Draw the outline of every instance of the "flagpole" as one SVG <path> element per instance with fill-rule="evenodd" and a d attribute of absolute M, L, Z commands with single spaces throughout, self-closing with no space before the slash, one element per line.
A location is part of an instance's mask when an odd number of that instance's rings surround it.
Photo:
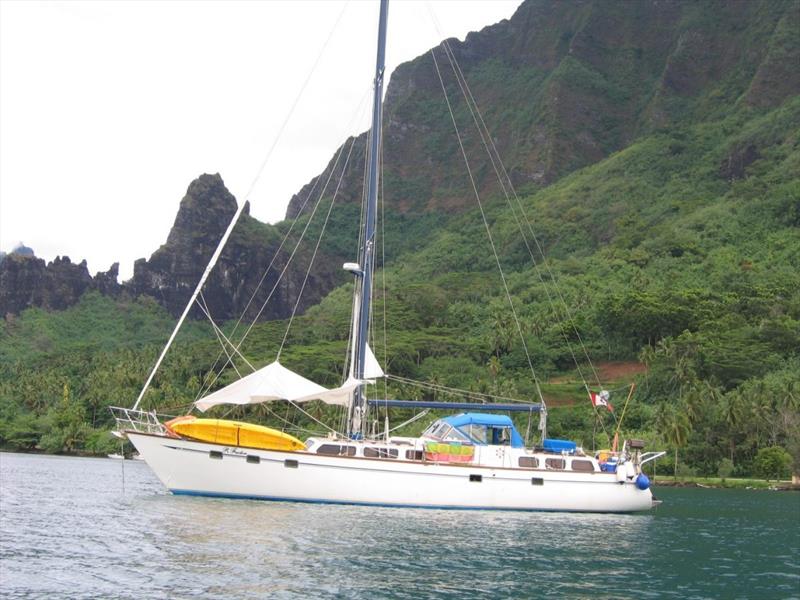
<path fill-rule="evenodd" d="M 613 444 L 612 449 L 615 453 L 618 445 L 618 436 L 621 425 L 624 418 L 625 413 L 628 403 L 631 398 L 635 388 L 635 381 L 631 386 L 628 396 L 624 405 L 622 413 L 617 425 L 614 435 L 613 440 Z"/>

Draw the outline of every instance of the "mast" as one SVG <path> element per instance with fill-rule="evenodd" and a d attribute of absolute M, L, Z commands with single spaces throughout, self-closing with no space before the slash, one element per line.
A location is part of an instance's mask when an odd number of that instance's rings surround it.
<path fill-rule="evenodd" d="M 380 5 L 377 52 L 374 85 L 373 108 L 367 171 L 367 203 L 363 228 L 363 245 L 360 250 L 359 263 L 359 270 L 354 272 L 361 282 L 357 300 L 356 312 L 353 316 L 354 326 L 354 352 L 352 373 L 354 377 L 360 380 L 364 379 L 371 308 L 375 247 L 375 238 L 381 137 L 383 82 L 385 67 L 385 52 L 388 9 L 388 0 L 381 0 Z M 361 384 L 356 390 L 350 409 L 348 431 L 349 436 L 358 436 L 363 434 L 367 407 L 365 385 Z"/>

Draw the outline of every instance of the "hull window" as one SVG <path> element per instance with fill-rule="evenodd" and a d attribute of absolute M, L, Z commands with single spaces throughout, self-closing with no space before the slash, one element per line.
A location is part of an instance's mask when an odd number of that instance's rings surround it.
<path fill-rule="evenodd" d="M 209 458 L 213 459 L 220 460 L 224 457 L 223 456 L 222 452 L 218 451 L 209 451 Z"/>
<path fill-rule="evenodd" d="M 248 455 L 246 459 L 248 464 L 249 463 L 254 464 L 259 464 L 260 462 L 260 457 L 258 456 L 252 455 Z"/>
<path fill-rule="evenodd" d="M 545 461 L 546 468 L 553 470 L 561 470 L 565 469 L 565 460 L 560 458 L 547 458 Z"/>
<path fill-rule="evenodd" d="M 364 457 L 371 458 L 391 458 L 393 459 L 398 457 L 398 450 L 394 449 L 374 447 L 364 447 Z"/>
<path fill-rule="evenodd" d="M 524 468 L 534 468 L 534 469 L 539 467 L 539 462 L 538 458 L 534 457 L 528 457 L 524 456 L 519 458 L 518 462 L 518 466 Z"/>
<path fill-rule="evenodd" d="M 318 454 L 338 456 L 355 456 L 356 452 L 356 448 L 353 446 L 343 446 L 336 444 L 323 444 L 317 449 L 316 453 Z"/>
<path fill-rule="evenodd" d="M 471 474 L 469 477 L 470 482 L 482 482 L 482 475 L 476 474 Z"/>
<path fill-rule="evenodd" d="M 541 478 L 532 478 L 531 483 L 535 486 L 542 486 L 544 482 L 545 481 Z"/>
<path fill-rule="evenodd" d="M 407 450 L 405 454 L 406 460 L 414 460 L 419 461 L 423 460 L 423 451 L 415 450 Z"/>
<path fill-rule="evenodd" d="M 573 471 L 590 472 L 596 471 L 592 462 L 588 460 L 573 460 L 571 463 L 571 467 Z"/>
<path fill-rule="evenodd" d="M 298 468 L 299 464 L 297 460 L 287 459 L 284 462 L 284 466 L 287 468 Z"/>

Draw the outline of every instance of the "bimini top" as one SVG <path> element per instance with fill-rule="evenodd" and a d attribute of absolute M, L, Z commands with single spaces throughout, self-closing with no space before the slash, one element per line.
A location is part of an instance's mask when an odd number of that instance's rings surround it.
<path fill-rule="evenodd" d="M 474 413 L 463 413 L 458 415 L 442 418 L 439 422 L 445 422 L 466 436 L 474 443 L 481 445 L 487 444 L 498 445 L 507 443 L 514 447 L 524 447 L 523 439 L 516 429 L 511 418 L 505 415 Z"/>
<path fill-rule="evenodd" d="M 459 427 L 470 424 L 483 425 L 495 427 L 514 427 L 513 423 L 510 417 L 506 415 L 487 414 L 477 413 L 462 413 L 454 416 L 444 417 L 442 420 L 454 427 Z"/>

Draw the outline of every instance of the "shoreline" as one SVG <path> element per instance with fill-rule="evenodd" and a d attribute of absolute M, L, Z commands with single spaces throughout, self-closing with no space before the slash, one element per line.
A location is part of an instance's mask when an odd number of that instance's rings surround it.
<path fill-rule="evenodd" d="M 34 449 L 32 450 L 25 450 L 4 448 L 0 448 L 0 453 L 42 456 L 55 457 L 95 458 L 107 458 L 111 459 L 108 454 L 85 452 L 68 452 L 52 453 Z"/>
<path fill-rule="evenodd" d="M 747 479 L 728 478 L 724 479 L 716 478 L 704 478 L 700 477 L 690 478 L 684 478 L 675 480 L 667 476 L 663 479 L 660 478 L 655 481 L 651 480 L 652 487 L 667 487 L 690 488 L 713 489 L 734 489 L 757 490 L 786 491 L 800 491 L 800 484 L 795 484 L 788 480 L 775 480 Z"/>

